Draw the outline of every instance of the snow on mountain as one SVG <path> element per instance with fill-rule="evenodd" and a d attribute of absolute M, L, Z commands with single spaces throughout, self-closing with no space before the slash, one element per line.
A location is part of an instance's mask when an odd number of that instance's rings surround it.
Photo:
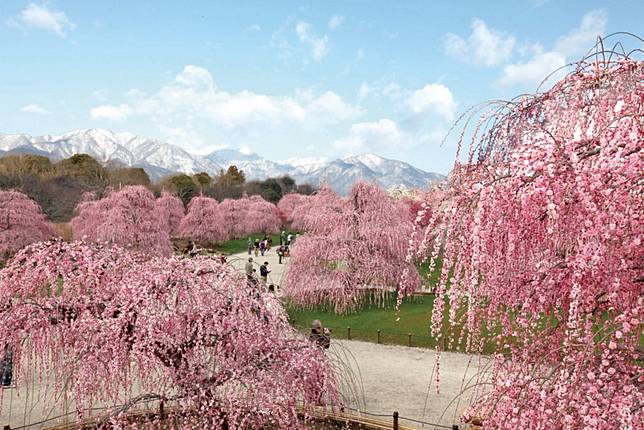
<path fill-rule="evenodd" d="M 364 154 L 330 161 L 319 166 L 314 170 L 296 172 L 293 176 L 298 183 L 308 182 L 313 185 L 318 185 L 326 183 L 337 192 L 341 194 L 346 194 L 353 183 L 360 180 L 377 183 L 387 189 L 393 186 L 403 186 L 407 188 L 425 188 L 428 184 L 444 179 L 443 175 L 427 172 L 400 161 L 386 159 L 374 154 Z"/>
<path fill-rule="evenodd" d="M 262 179 L 286 175 L 293 177 L 299 183 L 308 183 L 315 186 L 325 183 L 341 194 L 345 194 L 354 182 L 361 180 L 377 183 L 386 188 L 399 185 L 409 188 L 424 188 L 430 183 L 444 179 L 442 175 L 424 171 L 404 162 L 387 159 L 374 154 L 365 154 L 332 160 L 308 158 L 293 158 L 280 162 L 271 161 L 256 154 L 243 152 L 232 149 L 222 149 L 205 156 L 194 155 L 174 145 L 126 133 L 121 133 L 98 129 L 84 129 L 57 136 L 47 135 L 34 137 L 22 134 L 6 135 L 0 134 L 0 156 L 9 153 L 30 153 L 46 155 L 53 159 L 65 158 L 78 153 L 88 154 L 103 163 L 115 163 L 144 168 L 154 181 L 164 176 L 179 172 L 191 174 L 203 171 L 213 175 L 233 164 L 245 172 L 247 179 Z"/>
<path fill-rule="evenodd" d="M 215 151 L 207 156 L 207 158 L 226 167 L 234 164 L 239 169 L 244 171 L 246 178 L 250 180 L 257 179 L 264 179 L 268 177 L 276 177 L 290 174 L 293 169 L 290 165 L 278 163 L 262 158 L 258 155 L 253 153 L 247 154 L 231 149 L 224 149 Z"/>
<path fill-rule="evenodd" d="M 87 129 L 74 131 L 58 136 L 46 135 L 35 137 L 24 135 L 0 135 L 0 150 L 9 151 L 19 147 L 29 147 L 34 149 L 34 153 L 38 151 L 46 153 L 53 159 L 67 158 L 74 154 L 85 153 L 104 163 L 111 161 L 118 161 L 128 166 L 143 167 L 154 181 L 166 174 L 175 172 L 194 173 L 204 171 L 212 173 L 216 172 L 221 168 L 218 164 L 206 158 L 193 155 L 174 145 L 147 138 L 140 137 L 130 133 L 120 133 L 99 129 Z"/>

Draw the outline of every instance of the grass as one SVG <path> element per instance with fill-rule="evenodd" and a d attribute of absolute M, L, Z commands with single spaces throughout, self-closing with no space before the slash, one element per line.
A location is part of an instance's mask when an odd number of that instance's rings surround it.
<path fill-rule="evenodd" d="M 435 341 L 429 334 L 430 321 L 434 298 L 432 295 L 414 297 L 401 305 L 400 320 L 396 321 L 395 301 L 391 298 L 385 301 L 384 307 L 376 305 L 368 305 L 358 312 L 341 315 L 336 314 L 331 310 L 321 308 L 313 309 L 299 309 L 287 305 L 287 311 L 292 325 L 303 330 L 308 330 L 312 321 L 316 319 L 320 320 L 324 326 L 332 329 L 334 337 L 347 339 L 348 333 L 347 327 L 350 327 L 351 337 L 353 339 L 377 342 L 377 330 L 381 330 L 380 343 L 408 345 L 408 334 L 412 334 L 412 345 L 417 346 L 430 347 L 435 346 Z"/>
<path fill-rule="evenodd" d="M 219 244 L 214 247 L 215 251 L 230 255 L 231 254 L 241 253 L 247 251 L 247 243 L 248 237 L 240 239 L 235 239 Z M 271 234 L 270 237 L 272 237 L 273 247 L 279 246 L 280 240 L 280 234 Z M 249 235 L 253 239 L 253 243 L 256 238 L 262 239 L 264 235 L 263 233 L 257 233 Z"/>

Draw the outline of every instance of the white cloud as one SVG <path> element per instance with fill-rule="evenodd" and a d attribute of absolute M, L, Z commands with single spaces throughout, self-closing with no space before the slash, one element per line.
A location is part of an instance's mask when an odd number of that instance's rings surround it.
<path fill-rule="evenodd" d="M 402 89 L 398 83 L 394 81 L 379 80 L 370 83 L 364 82 L 359 87 L 357 94 L 359 100 L 363 100 L 370 96 L 377 98 L 385 97 L 391 100 L 398 100 L 403 94 Z"/>
<path fill-rule="evenodd" d="M 351 119 L 357 117 L 363 112 L 358 106 L 347 104 L 340 96 L 333 92 L 328 91 L 313 100 L 309 105 L 308 109 L 312 114 L 317 115 L 331 116 L 341 120 Z"/>
<path fill-rule="evenodd" d="M 247 27 L 247 29 L 248 31 L 259 32 L 262 30 L 261 26 L 256 24 L 254 24 Z"/>
<path fill-rule="evenodd" d="M 328 53 L 328 36 L 318 37 L 312 33 L 310 24 L 306 22 L 300 22 L 294 27 L 300 41 L 308 45 L 311 50 L 311 55 L 315 61 L 320 62 L 324 56 Z"/>
<path fill-rule="evenodd" d="M 160 88 L 156 93 L 149 95 L 134 89 L 127 92 L 127 103 L 119 105 L 104 105 L 93 108 L 90 113 L 93 118 L 120 120 L 133 115 L 148 118 L 159 124 L 163 124 L 168 130 L 175 129 L 196 128 L 198 124 L 230 132 L 241 131 L 262 133 L 266 128 L 289 127 L 308 123 L 312 125 L 331 124 L 355 118 L 363 113 L 358 106 L 348 103 L 331 90 L 316 96 L 311 89 L 298 91 L 294 97 L 259 94 L 246 89 L 232 94 L 219 88 L 208 69 L 193 65 L 188 65 L 171 81 Z M 184 136 L 180 133 L 166 133 L 180 139 Z"/>
<path fill-rule="evenodd" d="M 26 113 L 36 114 L 41 115 L 47 115 L 51 114 L 51 112 L 37 104 L 29 104 L 20 108 L 20 111 Z"/>
<path fill-rule="evenodd" d="M 455 115 L 457 104 L 449 88 L 441 84 L 429 84 L 418 90 L 413 91 L 406 101 L 407 107 L 415 114 L 435 113 L 448 121 L 452 121 Z"/>
<path fill-rule="evenodd" d="M 132 111 L 129 105 L 125 104 L 117 105 L 103 105 L 95 107 L 90 110 L 90 114 L 93 119 L 99 120 L 103 119 L 111 121 L 120 121 L 126 118 Z"/>
<path fill-rule="evenodd" d="M 549 82 L 553 82 L 560 78 L 565 72 L 564 70 L 558 71 L 568 63 L 577 59 L 572 57 L 584 54 L 595 44 L 596 37 L 605 33 L 607 18 L 606 12 L 602 10 L 594 10 L 585 14 L 582 18 L 580 25 L 558 39 L 553 49 L 546 52 L 540 44 L 533 44 L 527 50 L 532 51 L 533 55 L 529 60 L 506 65 L 503 69 L 502 75 L 497 82 L 501 87 L 521 87 L 535 89 L 548 76 Z M 554 71 L 555 75 L 549 77 Z"/>
<path fill-rule="evenodd" d="M 397 98 L 400 94 L 401 92 L 401 88 L 399 84 L 393 81 L 385 85 L 382 89 L 382 94 L 387 97 L 393 98 Z"/>
<path fill-rule="evenodd" d="M 337 28 L 338 27 L 344 22 L 345 18 L 344 16 L 338 16 L 336 15 L 331 18 L 328 22 L 328 28 L 332 30 Z"/>
<path fill-rule="evenodd" d="M 350 129 L 348 136 L 337 140 L 333 143 L 333 148 L 338 151 L 346 153 L 353 153 L 362 151 L 385 150 L 391 150 L 400 146 L 403 141 L 403 133 L 395 122 L 387 117 L 374 122 L 366 122 L 353 124 Z"/>
<path fill-rule="evenodd" d="M 502 76 L 498 81 L 499 85 L 506 87 L 519 86 L 531 86 L 536 88 L 548 75 L 566 64 L 566 60 L 564 56 L 557 52 L 546 52 L 537 54 L 527 62 L 521 63 L 510 64 L 504 67 Z"/>
<path fill-rule="evenodd" d="M 478 65 L 493 66 L 501 63 L 509 59 L 512 53 L 515 43 L 515 38 L 502 32 L 487 27 L 486 23 L 479 19 L 474 19 L 471 24 L 472 33 L 466 39 L 453 33 L 447 33 L 445 41 L 445 48 L 447 53 L 464 61 L 473 62 Z"/>
<path fill-rule="evenodd" d="M 603 10 L 592 10 L 583 16 L 580 26 L 573 29 L 566 35 L 559 38 L 553 50 L 566 56 L 573 56 L 582 55 L 589 51 L 594 45 L 598 36 L 605 35 L 607 20 L 607 13 Z"/>
<path fill-rule="evenodd" d="M 363 100 L 374 90 L 365 82 L 363 82 L 360 86 L 358 90 L 358 98 L 359 100 Z"/>
<path fill-rule="evenodd" d="M 70 21 L 64 12 L 50 10 L 46 4 L 38 5 L 34 3 L 30 3 L 26 8 L 22 10 L 18 16 L 8 20 L 7 23 L 10 26 L 22 28 L 36 28 L 52 32 L 62 38 L 66 37 L 67 33 L 75 28 L 75 24 Z"/>

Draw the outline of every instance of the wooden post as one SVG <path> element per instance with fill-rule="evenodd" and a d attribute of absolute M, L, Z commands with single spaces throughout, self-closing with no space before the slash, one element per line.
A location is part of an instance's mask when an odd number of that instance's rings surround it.
<path fill-rule="evenodd" d="M 164 417 L 164 402 L 162 399 L 159 403 L 159 415 L 160 419 L 163 419 Z"/>
<path fill-rule="evenodd" d="M 347 339 L 350 340 L 351 340 L 351 328 L 349 327 L 347 327 Z"/>
<path fill-rule="evenodd" d="M 3 430 L 11 430 L 11 429 L 10 425 L 4 425 Z"/>
<path fill-rule="evenodd" d="M 457 424 L 453 424 L 452 426 L 452 430 L 459 430 L 459 426 Z"/>
<path fill-rule="evenodd" d="M 408 346 L 411 347 L 412 345 L 412 334 L 410 333 L 408 333 Z"/>
<path fill-rule="evenodd" d="M 399 430 L 399 415 L 398 411 L 394 411 L 393 414 L 393 430 Z"/>
<path fill-rule="evenodd" d="M 381 342 L 381 330 L 377 330 L 377 343 L 380 344 Z"/>

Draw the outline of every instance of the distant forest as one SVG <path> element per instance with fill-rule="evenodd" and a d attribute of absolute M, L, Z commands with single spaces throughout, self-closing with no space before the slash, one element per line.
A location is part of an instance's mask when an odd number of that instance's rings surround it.
<path fill-rule="evenodd" d="M 149 188 L 157 195 L 166 190 L 176 194 L 186 205 L 193 196 L 200 194 L 215 198 L 220 201 L 227 198 L 239 198 L 245 193 L 249 195 L 261 195 L 264 199 L 276 203 L 285 194 L 292 193 L 311 194 L 315 189 L 307 184 L 298 185 L 293 179 L 287 176 L 262 180 L 246 181 L 244 172 L 233 165 L 213 176 L 203 172 L 192 175 L 177 174 L 166 177 L 153 184 L 144 169 L 135 167 L 124 167 L 120 165 L 103 165 L 89 155 L 79 154 L 54 162 L 42 155 L 8 155 L 0 158 L 0 189 L 18 189 L 39 203 L 43 211 L 51 221 L 65 222 L 72 218 L 75 206 L 86 192 L 94 193 L 98 197 L 102 197 L 107 190 L 129 185 L 143 185 Z"/>

